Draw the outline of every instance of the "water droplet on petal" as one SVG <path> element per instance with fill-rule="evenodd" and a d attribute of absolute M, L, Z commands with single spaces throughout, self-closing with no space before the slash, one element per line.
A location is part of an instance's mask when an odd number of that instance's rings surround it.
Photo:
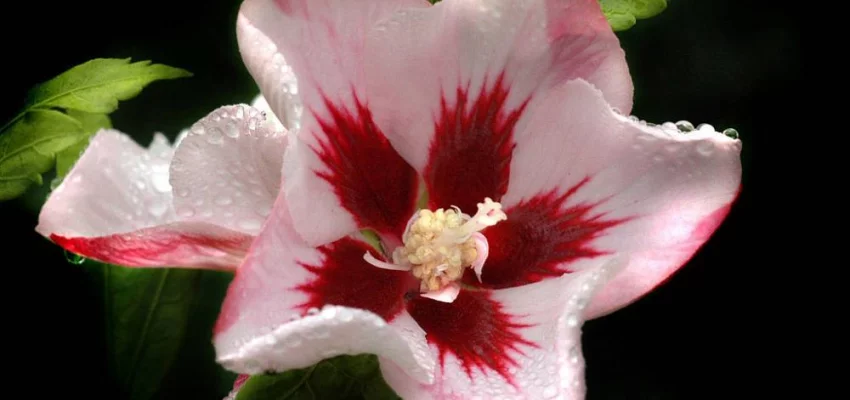
<path fill-rule="evenodd" d="M 714 127 L 710 124 L 704 123 L 698 125 L 697 130 L 701 131 L 710 132 L 715 132 L 715 131 Z"/>
<path fill-rule="evenodd" d="M 182 188 L 176 192 L 179 197 L 188 197 L 190 193 L 190 190 L 186 188 Z"/>
<path fill-rule="evenodd" d="M 195 211 L 191 208 L 187 207 L 183 207 L 178 210 L 178 215 L 181 217 L 187 218 L 192 217 L 195 213 Z"/>
<path fill-rule="evenodd" d="M 340 321 L 345 322 L 349 322 L 353 320 L 353 315 L 350 311 L 346 310 L 341 310 L 339 311 L 339 315 L 338 317 Z"/>
<path fill-rule="evenodd" d="M 567 325 L 571 327 L 574 327 L 578 325 L 579 323 L 579 318 L 574 314 L 570 314 L 567 318 Z"/>
<path fill-rule="evenodd" d="M 675 123 L 676 127 L 682 132 L 690 132 L 694 130 L 695 129 L 693 125 L 693 124 L 688 121 L 684 120 L 682 120 Z"/>
<path fill-rule="evenodd" d="M 248 218 L 250 219 L 246 219 L 239 222 L 239 227 L 243 229 L 250 230 L 258 230 L 261 226 L 262 223 L 258 220 Z"/>
<path fill-rule="evenodd" d="M 707 156 L 709 156 L 713 154 L 714 150 L 714 146 L 712 142 L 708 141 L 702 141 L 704 142 L 698 144 L 696 147 L 697 152 L 702 155 Z"/>
<path fill-rule="evenodd" d="M 80 265 L 83 264 L 86 260 L 86 258 L 77 254 L 74 253 L 67 250 L 64 251 L 66 259 L 69 263 L 76 265 Z"/>
<path fill-rule="evenodd" d="M 226 196 L 222 196 L 215 199 L 215 203 L 222 206 L 230 205 L 232 203 L 232 199 L 230 197 Z"/>
<path fill-rule="evenodd" d="M 572 347 L 569 351 L 569 361 L 574 364 L 577 364 L 579 361 L 579 352 L 577 348 L 576 347 Z"/>
<path fill-rule="evenodd" d="M 148 206 L 148 211 L 155 217 L 160 217 L 165 214 L 168 209 L 168 203 L 166 202 L 159 201 L 153 203 Z"/>
<path fill-rule="evenodd" d="M 244 109 L 241 107 L 237 107 L 235 114 L 235 118 L 237 119 L 241 119 L 244 118 Z"/>
<path fill-rule="evenodd" d="M 733 128 L 726 128 L 722 133 L 726 136 L 733 139 L 737 139 L 739 138 L 739 134 L 737 130 Z"/>
<path fill-rule="evenodd" d="M 239 129 L 235 123 L 231 122 L 226 125 L 225 130 L 226 135 L 231 138 L 238 138 L 240 134 Z"/>
<path fill-rule="evenodd" d="M 219 145 L 223 143 L 223 135 L 220 129 L 216 128 L 212 128 L 209 133 L 209 134 L 207 138 L 207 143 L 215 145 Z"/>

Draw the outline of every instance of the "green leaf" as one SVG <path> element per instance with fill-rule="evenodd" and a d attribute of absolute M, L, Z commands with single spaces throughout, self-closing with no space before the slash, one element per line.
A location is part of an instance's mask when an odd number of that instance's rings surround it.
<path fill-rule="evenodd" d="M 627 30 L 636 24 L 636 20 L 649 18 L 657 15 L 666 9 L 667 5 L 667 0 L 600 0 L 602 9 L 606 17 L 614 30 L 617 31 Z"/>
<path fill-rule="evenodd" d="M 144 87 L 157 80 L 172 79 L 192 76 L 188 71 L 160 64 L 151 64 L 150 60 L 130 63 L 130 59 L 94 59 L 75 67 L 36 87 L 29 93 L 25 109 L 56 107 L 95 113 L 109 113 L 118 109 L 118 101 L 132 98 L 139 94 Z"/>
<path fill-rule="evenodd" d="M 91 138 L 96 132 L 102 128 L 108 129 L 113 127 L 107 114 L 88 113 L 69 109 L 68 114 L 81 123 L 84 135 L 82 139 L 56 154 L 56 160 L 57 179 L 63 178 L 71 169 L 87 146 Z"/>
<path fill-rule="evenodd" d="M 143 88 L 156 80 L 171 79 L 192 76 L 189 72 L 181 69 L 145 61 L 130 63 L 130 59 L 95 59 L 77 66 L 34 88 L 29 93 L 23 110 L 15 117 L 0 128 L 0 202 L 22 195 L 32 183 L 42 184 L 42 174 L 48 171 L 56 159 L 59 178 L 68 172 L 86 145 L 91 134 L 101 127 L 111 127 L 107 114 L 118 108 L 118 102 L 138 95 Z M 67 116 L 60 111 L 67 111 Z"/>
<path fill-rule="evenodd" d="M 200 283 L 201 271 L 171 268 L 128 268 L 91 262 L 94 273 L 98 274 L 102 289 L 106 338 L 110 358 L 107 362 L 108 369 L 113 375 L 113 379 L 123 392 L 122 398 L 134 400 L 149 400 L 156 394 L 162 384 L 183 344 L 190 313 Z"/>
<path fill-rule="evenodd" d="M 284 373 L 252 376 L 240 389 L 236 400 L 279 400 L 302 399 L 401 399 L 387 384 L 380 373 L 377 357 L 369 353 L 353 356 L 340 356 L 324 360 L 309 368 L 288 371 Z"/>
<path fill-rule="evenodd" d="M 24 193 L 31 184 L 41 184 L 41 175 L 53 167 L 55 155 L 84 138 L 85 134 L 81 123 L 70 116 L 54 110 L 35 110 L 18 119 L 4 134 L 0 135 L 0 201 L 11 199 Z"/>

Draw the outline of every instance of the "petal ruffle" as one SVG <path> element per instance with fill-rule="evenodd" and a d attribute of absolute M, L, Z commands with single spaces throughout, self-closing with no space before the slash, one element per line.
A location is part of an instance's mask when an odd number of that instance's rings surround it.
<path fill-rule="evenodd" d="M 176 150 L 170 169 L 170 179 L 174 194 L 173 202 L 178 218 L 183 221 L 203 222 L 216 225 L 253 236 L 259 233 L 262 224 L 269 213 L 280 188 L 280 177 L 284 151 L 287 143 L 285 132 L 272 130 L 261 111 L 246 105 L 220 107 L 195 124 Z"/>
<path fill-rule="evenodd" d="M 168 266 L 225 269 L 235 267 L 249 246 L 251 237 L 242 233 L 203 223 L 184 224 L 180 222 L 173 209 L 168 169 L 173 153 L 164 136 L 157 135 L 149 149 L 140 148 L 129 136 L 113 130 L 103 130 L 93 137 L 85 152 L 60 185 L 53 191 L 42 209 L 36 230 L 68 250 L 99 261 L 127 266 L 150 267 Z"/>
<path fill-rule="evenodd" d="M 378 21 L 403 7 L 428 6 L 423 0 L 379 0 L 366 3 L 337 0 L 287 0 L 283 1 L 249 0 L 242 4 L 239 17 L 240 47 L 245 61 L 278 116 L 285 112 L 279 109 L 278 92 L 284 87 L 292 94 L 294 87 L 304 107 L 300 130 L 288 152 L 284 168 L 285 190 L 300 234 L 311 244 L 318 245 L 338 239 L 359 228 L 371 228 L 385 235 L 399 236 L 413 209 L 418 192 L 415 173 L 394 151 L 378 126 L 373 123 L 368 99 L 362 95 L 363 49 L 368 29 Z M 297 77 L 297 86 L 278 85 L 287 73 Z M 314 218 L 315 210 L 324 213 L 323 218 Z"/>
<path fill-rule="evenodd" d="M 509 165 L 516 132 L 520 131 L 548 88 L 570 79 L 584 78 L 603 90 L 607 100 L 626 113 L 631 109 L 632 86 L 623 50 L 601 11 L 597 0 L 488 0 L 456 1 L 448 0 L 429 8 L 398 13 L 372 30 L 366 49 L 369 66 L 366 70 L 367 94 L 375 120 L 401 155 L 424 176 L 427 185 L 432 207 L 458 206 L 463 210 L 474 209 L 476 203 L 486 197 L 499 200 L 504 193 L 510 173 Z"/>
<path fill-rule="evenodd" d="M 741 178 L 740 141 L 716 132 L 710 126 L 688 133 L 680 133 L 673 127 L 650 126 L 619 114 L 608 105 L 601 92 L 585 81 L 576 80 L 553 89 L 530 118 L 529 126 L 517 135 L 517 147 L 511 164 L 512 178 L 503 202 L 510 223 L 486 233 L 493 249 L 507 246 L 552 250 L 531 262 L 518 251 L 504 263 L 505 269 L 521 265 L 527 268 L 538 266 L 554 274 L 578 270 L 594 265 L 611 253 L 631 254 L 629 265 L 597 297 L 588 309 L 591 317 L 611 312 L 635 300 L 667 278 L 692 256 L 717 227 L 739 192 Z M 530 229 L 541 234 L 517 234 L 522 228 L 493 239 L 494 232 L 523 222 L 516 210 L 544 199 L 550 203 L 545 208 L 556 215 L 528 219 Z M 498 287 L 519 286 L 535 280 L 515 273 L 516 281 L 503 280 Z M 488 264 L 483 273 L 484 284 L 495 273 L 494 264 Z M 488 262 L 499 258 L 491 252 Z"/>
<path fill-rule="evenodd" d="M 522 399 L 583 399 L 585 394 L 584 369 L 580 336 L 584 319 L 582 314 L 594 293 L 623 267 L 622 259 L 618 257 L 606 264 L 592 269 L 521 287 L 492 291 L 488 298 L 498 305 L 498 311 L 511 317 L 515 337 L 507 335 L 484 320 L 493 318 L 491 313 L 476 313 L 467 307 L 454 310 L 459 320 L 450 326 L 427 327 L 438 320 L 449 321 L 455 318 L 445 313 L 452 311 L 451 306 L 432 304 L 444 309 L 442 314 L 431 314 L 415 311 L 410 313 L 425 330 L 433 353 L 440 361 L 433 385 L 422 384 L 413 380 L 392 365 L 381 365 L 385 380 L 404 398 L 421 399 L 467 398 L 473 393 L 487 398 Z M 505 340 L 511 340 L 515 345 L 505 346 Z M 468 320 L 471 330 L 463 330 Z"/>

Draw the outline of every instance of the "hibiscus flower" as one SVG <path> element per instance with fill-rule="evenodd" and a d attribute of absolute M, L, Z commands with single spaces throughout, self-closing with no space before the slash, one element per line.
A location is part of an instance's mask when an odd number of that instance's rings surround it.
<path fill-rule="evenodd" d="M 178 267 L 232 270 L 239 265 L 269 212 L 279 189 L 283 153 L 287 142 L 284 128 L 272 114 L 267 121 L 263 97 L 257 97 L 254 106 L 241 104 L 219 108 L 179 135 L 174 149 L 163 134 L 156 134 L 149 148 L 142 148 L 127 135 L 115 130 L 102 130 L 95 135 L 78 161 L 59 186 L 51 193 L 41 211 L 36 230 L 70 252 L 106 263 L 130 267 Z"/>
<path fill-rule="evenodd" d="M 283 162 L 281 190 L 270 214 L 234 278 L 215 329 L 214 341 L 220 363 L 235 372 L 251 374 L 300 368 L 342 354 L 377 353 L 385 379 L 403 398 L 581 398 L 585 392 L 580 338 L 581 322 L 622 308 L 660 284 L 691 257 L 723 220 L 740 188 L 740 142 L 705 125 L 685 133 L 673 124 L 649 125 L 631 117 L 632 86 L 624 53 L 595 0 L 446 0 L 433 6 L 422 0 L 246 0 L 239 11 L 237 31 L 242 57 L 276 115 L 298 132 L 290 136 Z"/>

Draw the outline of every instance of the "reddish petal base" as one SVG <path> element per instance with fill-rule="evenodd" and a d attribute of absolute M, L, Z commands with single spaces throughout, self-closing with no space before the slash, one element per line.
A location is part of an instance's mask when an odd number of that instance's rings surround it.
<path fill-rule="evenodd" d="M 432 209 L 457 206 L 465 212 L 474 214 L 478 203 L 488 196 L 498 202 L 507 190 L 512 154 L 515 144 L 513 140 L 514 127 L 524 110 L 527 101 L 516 110 L 507 110 L 505 104 L 509 90 L 501 74 L 488 90 L 486 80 L 482 90 L 472 102 L 469 98 L 469 89 L 457 88 L 455 104 L 450 105 L 442 98 L 439 118 L 436 122 L 434 138 L 430 148 L 429 160 L 424 173 L 430 198 L 430 205 Z"/>
<path fill-rule="evenodd" d="M 98 237 L 66 237 L 54 234 L 49 236 L 52 241 L 63 248 L 84 257 L 115 265 L 139 267 L 191 267 L 221 269 L 235 268 L 247 251 L 252 239 L 251 236 L 229 231 L 226 236 L 211 236 L 195 233 L 159 228 L 150 228 L 130 233 Z"/>
<path fill-rule="evenodd" d="M 446 355 L 450 353 L 457 357 L 467 374 L 471 377 L 474 368 L 484 373 L 496 372 L 507 380 L 512 381 L 511 367 L 518 367 L 514 357 L 524 353 L 519 349 L 520 345 L 536 347 L 535 344 L 523 339 L 517 330 L 529 326 L 515 322 L 512 316 L 503 312 L 501 304 L 491 299 L 490 291 L 475 291 L 463 290 L 453 303 L 444 303 L 416 296 L 407 303 L 408 312 L 425 331 L 427 340 L 438 347 L 441 366 L 444 365 Z"/>
<path fill-rule="evenodd" d="M 311 308 L 320 308 L 327 304 L 364 309 L 372 312 L 389 321 L 402 310 L 404 293 L 411 285 L 413 278 L 409 272 L 387 270 L 374 267 L 363 259 L 363 255 L 369 250 L 377 259 L 384 259 L 367 244 L 350 238 L 344 238 L 330 245 L 322 246 L 319 250 L 324 256 L 323 265 L 312 265 L 300 264 L 306 269 L 316 275 L 316 279 L 296 288 L 309 295 L 309 300 L 298 306 L 305 312 Z M 418 287 L 418 282 L 412 282 L 413 286 Z"/>
<path fill-rule="evenodd" d="M 321 118 L 314 112 L 324 135 L 316 135 L 321 147 L 314 150 L 329 171 L 316 171 L 317 175 L 327 181 L 333 188 L 343 207 L 354 217 L 361 228 L 371 228 L 381 233 L 388 233 L 400 237 L 414 209 L 418 193 L 418 179 L 415 170 L 396 153 L 382 132 L 373 122 L 371 113 L 366 106 L 360 103 L 355 97 L 355 111 L 351 112 L 337 106 L 326 99 L 325 103 L 330 118 Z"/>
<path fill-rule="evenodd" d="M 564 208 L 565 203 L 590 179 L 586 178 L 562 194 L 552 192 L 541 194 L 520 203 L 507 210 L 508 219 L 484 231 L 490 245 L 489 255 L 483 271 L 482 280 L 485 287 L 496 288 L 507 288 L 531 283 L 570 272 L 566 267 L 569 263 L 584 258 L 592 258 L 606 253 L 594 248 L 592 242 L 608 229 L 626 221 L 607 219 L 602 214 L 593 214 L 593 208 L 598 204 L 580 204 Z M 467 274 L 464 281 L 471 285 L 480 285 L 472 274 Z"/>

